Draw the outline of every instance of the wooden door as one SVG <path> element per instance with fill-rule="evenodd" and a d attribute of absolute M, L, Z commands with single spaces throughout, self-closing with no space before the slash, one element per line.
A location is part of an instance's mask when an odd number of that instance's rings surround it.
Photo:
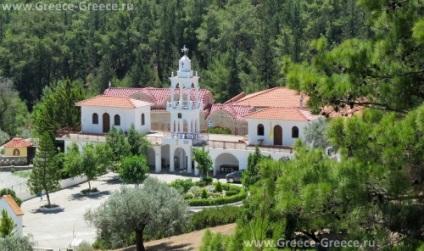
<path fill-rule="evenodd" d="M 103 116 L 103 133 L 108 133 L 110 130 L 110 117 L 108 113 L 104 113 Z"/>
<path fill-rule="evenodd" d="M 274 128 L 274 145 L 282 145 L 282 127 L 278 125 L 277 124 Z"/>

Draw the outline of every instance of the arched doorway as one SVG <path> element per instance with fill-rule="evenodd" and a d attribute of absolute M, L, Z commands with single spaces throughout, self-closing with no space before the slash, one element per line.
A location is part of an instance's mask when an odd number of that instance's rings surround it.
<path fill-rule="evenodd" d="M 110 117 L 108 113 L 104 113 L 102 117 L 103 121 L 103 133 L 108 133 L 110 130 Z"/>
<path fill-rule="evenodd" d="M 18 149 L 14 149 L 13 154 L 13 156 L 20 156 L 20 150 Z"/>
<path fill-rule="evenodd" d="M 282 139 L 282 127 L 278 125 L 277 124 L 274 128 L 274 145 L 282 145 L 283 140 Z"/>
<path fill-rule="evenodd" d="M 228 173 L 230 172 L 239 170 L 239 162 L 237 158 L 232 154 L 228 153 L 223 153 L 219 155 L 218 155 L 215 160 L 215 170 L 219 173 L 223 174 L 224 173 Z"/>
<path fill-rule="evenodd" d="M 182 148 L 176 148 L 174 154 L 174 168 L 177 169 L 187 169 L 187 164 L 188 162 L 187 155 L 184 149 Z"/>

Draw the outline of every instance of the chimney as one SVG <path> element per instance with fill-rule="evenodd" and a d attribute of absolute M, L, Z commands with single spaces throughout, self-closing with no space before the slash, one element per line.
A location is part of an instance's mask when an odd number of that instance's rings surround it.
<path fill-rule="evenodd" d="M 300 98 L 300 107 L 299 105 L 300 109 L 303 109 L 303 96 L 301 93 Z"/>

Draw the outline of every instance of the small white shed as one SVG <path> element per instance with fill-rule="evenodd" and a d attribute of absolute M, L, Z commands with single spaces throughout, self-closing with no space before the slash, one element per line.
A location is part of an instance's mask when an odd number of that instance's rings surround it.
<path fill-rule="evenodd" d="M 21 236 L 22 236 L 23 220 L 23 218 L 22 220 L 24 214 L 22 210 L 19 206 L 15 201 L 11 195 L 4 195 L 0 197 L 0 211 L 5 210 L 10 218 L 14 221 L 15 225 L 15 233 Z"/>

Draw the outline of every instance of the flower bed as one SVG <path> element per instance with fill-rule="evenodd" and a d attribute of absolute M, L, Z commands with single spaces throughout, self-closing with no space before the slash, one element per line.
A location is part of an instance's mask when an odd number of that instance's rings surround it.
<path fill-rule="evenodd" d="M 207 185 L 202 181 L 198 182 L 194 182 L 190 179 L 186 180 L 180 180 L 180 179 L 170 183 L 170 186 L 178 190 L 184 197 L 190 206 L 205 206 L 222 205 L 242 201 L 247 195 L 245 189 L 239 186 L 226 184 L 221 184 L 220 182 Z"/>

